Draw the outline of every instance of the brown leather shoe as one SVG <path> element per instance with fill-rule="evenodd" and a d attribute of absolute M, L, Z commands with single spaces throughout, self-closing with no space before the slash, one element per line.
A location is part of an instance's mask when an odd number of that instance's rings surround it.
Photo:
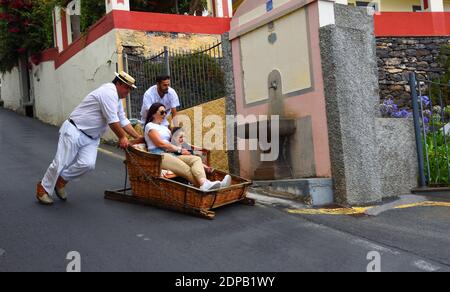
<path fill-rule="evenodd" d="M 59 176 L 55 186 L 55 192 L 58 198 L 62 200 L 62 201 L 66 201 L 67 199 L 67 195 L 65 189 L 65 187 L 67 183 L 61 176 Z"/>
<path fill-rule="evenodd" d="M 39 202 L 40 203 L 44 205 L 51 205 L 53 204 L 53 200 L 52 199 L 48 194 L 42 185 L 40 181 L 37 185 L 36 197 Z"/>

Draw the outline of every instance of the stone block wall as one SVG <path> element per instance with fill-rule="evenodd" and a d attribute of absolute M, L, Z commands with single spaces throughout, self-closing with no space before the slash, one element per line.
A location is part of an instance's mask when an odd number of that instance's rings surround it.
<path fill-rule="evenodd" d="M 419 175 L 417 154 L 416 149 L 414 127 L 412 118 L 405 119 L 389 118 L 378 118 L 376 121 L 376 126 L 379 164 L 382 187 L 382 198 L 389 198 L 410 194 L 412 189 L 418 187 L 418 179 Z"/>
<path fill-rule="evenodd" d="M 410 72 L 416 72 L 418 80 L 433 79 L 439 78 L 442 74 L 444 70 L 439 64 L 439 59 L 441 47 L 450 44 L 450 37 L 446 37 L 423 37 L 419 38 L 411 37 L 403 37 L 377 38 L 377 57 L 379 72 L 380 97 L 382 101 L 386 99 L 392 99 L 401 107 L 410 107 L 410 88 L 408 84 Z"/>
<path fill-rule="evenodd" d="M 117 34 L 119 53 L 123 52 L 128 54 L 148 57 L 161 52 L 165 45 L 166 46 L 173 50 L 196 50 L 205 47 L 209 47 L 213 44 L 221 41 L 221 35 L 210 35 L 200 34 L 180 33 L 150 32 L 127 30 L 119 30 Z"/>

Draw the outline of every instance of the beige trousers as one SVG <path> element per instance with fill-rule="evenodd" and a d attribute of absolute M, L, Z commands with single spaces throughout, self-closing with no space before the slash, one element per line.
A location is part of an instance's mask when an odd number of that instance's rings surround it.
<path fill-rule="evenodd" d="M 192 155 L 175 156 L 171 154 L 163 153 L 162 166 L 161 164 L 162 169 L 169 170 L 179 176 L 184 178 L 188 180 L 193 184 L 198 186 L 201 179 L 206 179 L 206 174 L 204 168 L 203 163 L 200 157 Z"/>

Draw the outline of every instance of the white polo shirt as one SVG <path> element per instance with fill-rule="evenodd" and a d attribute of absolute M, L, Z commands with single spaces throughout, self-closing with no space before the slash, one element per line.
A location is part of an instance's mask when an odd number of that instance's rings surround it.
<path fill-rule="evenodd" d="M 120 122 L 120 126 L 124 127 L 131 123 L 126 117 L 122 102 L 119 97 L 116 87 L 113 83 L 109 83 L 102 86 L 88 95 L 84 99 L 75 109 L 70 116 L 70 117 L 75 123 L 79 129 L 95 139 L 98 139 L 106 133 L 109 124 Z"/>
<path fill-rule="evenodd" d="M 180 106 L 179 98 L 175 90 L 169 87 L 169 90 L 167 94 L 166 93 L 162 99 L 157 90 L 157 84 L 148 89 L 145 93 L 143 99 L 143 105 L 141 111 L 141 121 L 144 126 L 146 121 L 148 111 L 151 106 L 156 103 L 160 103 L 164 105 L 169 113 L 166 117 L 162 124 L 165 126 L 169 126 L 168 118 L 169 118 L 171 114 L 171 110 Z"/>
<path fill-rule="evenodd" d="M 158 148 L 153 142 L 148 135 L 150 131 L 154 130 L 157 131 L 160 136 L 161 140 L 165 142 L 170 143 L 171 137 L 172 136 L 171 132 L 168 127 L 150 122 L 146 125 L 145 130 L 145 140 L 147 144 L 149 153 Z"/>

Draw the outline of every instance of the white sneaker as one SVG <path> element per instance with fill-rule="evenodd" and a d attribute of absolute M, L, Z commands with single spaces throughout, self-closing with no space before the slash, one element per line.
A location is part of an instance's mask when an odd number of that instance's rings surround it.
<path fill-rule="evenodd" d="M 201 190 L 205 192 L 208 191 L 215 190 L 219 189 L 221 186 L 221 182 L 219 181 L 212 182 L 208 180 L 200 187 L 200 191 Z"/>
<path fill-rule="evenodd" d="M 221 182 L 221 188 L 225 188 L 230 187 L 232 183 L 232 179 L 230 175 L 226 175 L 224 179 Z"/>

